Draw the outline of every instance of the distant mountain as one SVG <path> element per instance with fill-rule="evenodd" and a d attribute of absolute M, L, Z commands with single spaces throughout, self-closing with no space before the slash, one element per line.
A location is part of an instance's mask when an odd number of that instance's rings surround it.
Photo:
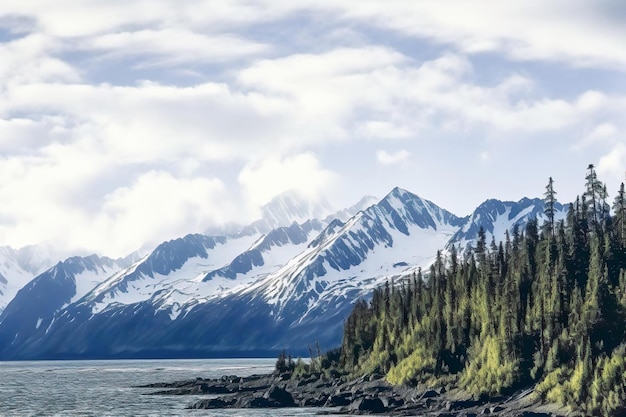
<path fill-rule="evenodd" d="M 15 340 L 0 350 L 0 359 L 142 357 L 180 357 L 242 355 L 272 355 L 283 347 L 305 355 L 309 343 L 320 342 L 325 348 L 337 345 L 340 341 L 343 321 L 357 299 L 370 297 L 372 289 L 390 279 L 398 279 L 431 264 L 437 251 L 453 245 L 465 248 L 473 245 L 480 226 L 498 239 L 516 225 L 523 227 L 530 217 L 543 215 L 543 201 L 523 199 L 518 202 L 485 201 L 468 217 L 459 217 L 429 201 L 407 191 L 395 188 L 379 202 L 367 197 L 354 206 L 319 220 L 309 218 L 317 210 L 284 196 L 269 206 L 263 220 L 238 233 L 221 236 L 190 235 L 164 243 L 139 261 L 104 276 L 80 297 L 74 294 L 68 303 L 66 289 L 64 301 L 24 321 L 26 332 L 19 325 L 23 312 L 18 306 L 36 302 L 35 292 L 25 291 L 0 317 L 0 340 Z M 55 273 L 50 269 L 35 280 L 53 285 Z M 305 219 L 262 232 L 267 227 L 296 219 Z M 557 216 L 564 216 L 563 206 L 558 205 Z"/>
<path fill-rule="evenodd" d="M 487 242 L 495 238 L 496 242 L 504 241 L 506 231 L 510 232 L 517 226 L 522 231 L 529 219 L 536 218 L 541 224 L 546 219 L 544 212 L 545 207 L 543 200 L 523 198 L 517 202 L 505 201 L 490 199 L 482 203 L 469 217 L 465 224 L 451 238 L 447 246 L 454 245 L 463 249 L 475 243 L 481 225 L 485 231 Z M 567 213 L 567 207 L 559 203 L 555 203 L 555 221 L 564 219 Z"/>
<path fill-rule="evenodd" d="M 326 217 L 324 221 L 327 225 L 333 220 L 337 219 L 343 222 L 347 221 L 349 219 L 355 215 L 360 211 L 366 210 L 366 209 L 375 204 L 378 203 L 379 199 L 373 196 L 365 196 L 354 205 L 348 208 L 340 210 Z"/>
<path fill-rule="evenodd" d="M 2 312 L 8 303 L 14 298 L 18 291 L 32 279 L 39 274 L 49 268 L 61 259 L 62 255 L 58 253 L 48 245 L 32 245 L 17 249 L 6 246 L 0 247 L 0 312 Z"/>
<path fill-rule="evenodd" d="M 326 218 L 333 210 L 331 206 L 326 199 L 322 198 L 315 200 L 308 199 L 294 191 L 288 191 L 277 196 L 268 203 L 261 207 L 262 218 L 243 228 L 241 234 L 267 233 L 276 228 L 288 226 L 294 223 L 302 223 L 309 220 Z"/>
<path fill-rule="evenodd" d="M 123 262 L 115 261 L 109 258 L 103 258 L 94 255 L 87 257 L 73 257 L 61 262 L 38 276 L 18 291 L 16 295 L 6 307 L 0 317 L 0 352 L 6 351 L 25 343 L 37 330 L 46 329 L 53 322 L 56 312 L 78 300 L 112 273 L 126 266 Z"/>

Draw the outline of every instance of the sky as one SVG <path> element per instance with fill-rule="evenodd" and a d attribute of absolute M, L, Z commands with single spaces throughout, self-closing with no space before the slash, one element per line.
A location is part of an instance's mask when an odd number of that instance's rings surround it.
<path fill-rule="evenodd" d="M 122 256 L 144 246 L 230 222 L 245 224 L 259 216 L 259 207 L 278 194 L 294 189 L 310 199 L 327 198 L 337 209 L 351 205 L 367 194 L 382 197 L 398 185 L 462 217 L 486 199 L 516 200 L 542 196 L 549 177 L 553 177 L 560 202 L 568 202 L 584 191 L 585 168 L 593 163 L 613 199 L 626 170 L 626 4 L 621 0 L 474 0 L 407 1 L 403 0 L 207 0 L 132 0 L 2 0 L 0 7 L 0 244 L 16 247 L 45 242 L 63 250 Z"/>

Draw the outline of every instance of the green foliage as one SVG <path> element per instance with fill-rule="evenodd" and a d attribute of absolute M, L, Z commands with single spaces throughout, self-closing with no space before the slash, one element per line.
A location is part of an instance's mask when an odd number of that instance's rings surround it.
<path fill-rule="evenodd" d="M 540 383 L 536 386 L 535 390 L 543 399 L 553 403 L 564 405 L 567 403 L 566 395 L 564 385 L 565 381 L 569 378 L 571 372 L 570 372 L 564 367 L 559 367 L 546 375 Z"/>
<path fill-rule="evenodd" d="M 298 358 L 295 363 L 294 369 L 292 375 L 292 379 L 298 379 L 310 374 L 311 370 L 310 365 L 303 361 L 302 358 Z"/>
<path fill-rule="evenodd" d="M 460 382 L 462 387 L 473 393 L 480 394 L 496 394 L 500 393 L 504 390 L 510 388 L 518 381 L 519 365 L 519 361 L 514 359 L 506 352 L 502 343 L 492 336 L 487 336 L 482 340 L 476 341 L 469 350 L 469 364 L 461 376 Z"/>
<path fill-rule="evenodd" d="M 435 358 L 421 346 L 418 346 L 410 355 L 402 360 L 387 373 L 387 380 L 391 383 L 397 385 L 409 384 L 414 384 L 423 380 L 423 377 L 433 374 L 436 363 Z"/>
<path fill-rule="evenodd" d="M 293 371 L 295 364 L 293 360 L 291 355 L 287 355 L 284 349 L 278 356 L 277 360 L 275 364 L 275 370 L 280 373 Z"/>
<path fill-rule="evenodd" d="M 587 410 L 594 415 L 610 415 L 623 408 L 626 398 L 626 349 L 624 344 L 617 348 L 609 358 L 605 356 L 600 358 L 595 368 L 593 379 L 590 385 L 589 392 L 590 400 L 587 406 Z"/>
<path fill-rule="evenodd" d="M 547 224 L 540 226 L 536 220 L 529 220 L 524 230 L 514 229 L 504 242 L 487 241 L 485 229 L 479 230 L 476 248 L 463 254 L 455 248 L 445 255 L 439 252 L 425 277 L 420 269 L 413 275 L 374 291 L 371 302 L 359 301 L 346 322 L 338 367 L 346 373 L 356 376 L 372 373 L 384 373 L 393 384 L 411 384 L 427 380 L 457 381 L 459 385 L 474 393 L 497 394 L 520 385 L 537 384 L 537 392 L 543 400 L 570 406 L 594 415 L 607 415 L 624 411 L 626 367 L 625 363 L 626 302 L 626 194 L 622 185 L 614 204 L 614 216 L 609 216 L 606 188 L 598 179 L 594 167 L 590 165 L 587 172 L 585 193 L 570 206 L 566 221 L 555 221 L 556 191 L 550 178 L 545 196 Z"/>

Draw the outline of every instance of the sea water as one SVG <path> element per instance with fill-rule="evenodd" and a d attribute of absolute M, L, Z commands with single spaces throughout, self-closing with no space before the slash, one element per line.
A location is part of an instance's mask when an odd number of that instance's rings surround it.
<path fill-rule="evenodd" d="M 207 359 L 203 360 L 135 360 L 0 362 L 0 416 L 199 416 L 241 416 L 250 417 L 273 416 L 314 416 L 320 409 L 315 409 L 227 410 L 190 410 L 185 408 L 206 396 L 182 396 L 144 395 L 156 390 L 136 387 L 145 384 L 202 378 L 215 378 L 225 375 L 243 376 L 272 372 L 276 359 Z"/>

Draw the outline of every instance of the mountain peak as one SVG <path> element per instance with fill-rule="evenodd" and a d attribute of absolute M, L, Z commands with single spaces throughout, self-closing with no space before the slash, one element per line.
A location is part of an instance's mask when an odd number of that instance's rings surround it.
<path fill-rule="evenodd" d="M 323 197 L 315 199 L 306 197 L 294 190 L 290 190 L 276 196 L 261 208 L 262 218 L 253 224 L 258 230 L 264 233 L 276 228 L 288 226 L 295 222 L 300 224 L 312 219 L 322 219 L 334 211 L 329 202 Z"/>

